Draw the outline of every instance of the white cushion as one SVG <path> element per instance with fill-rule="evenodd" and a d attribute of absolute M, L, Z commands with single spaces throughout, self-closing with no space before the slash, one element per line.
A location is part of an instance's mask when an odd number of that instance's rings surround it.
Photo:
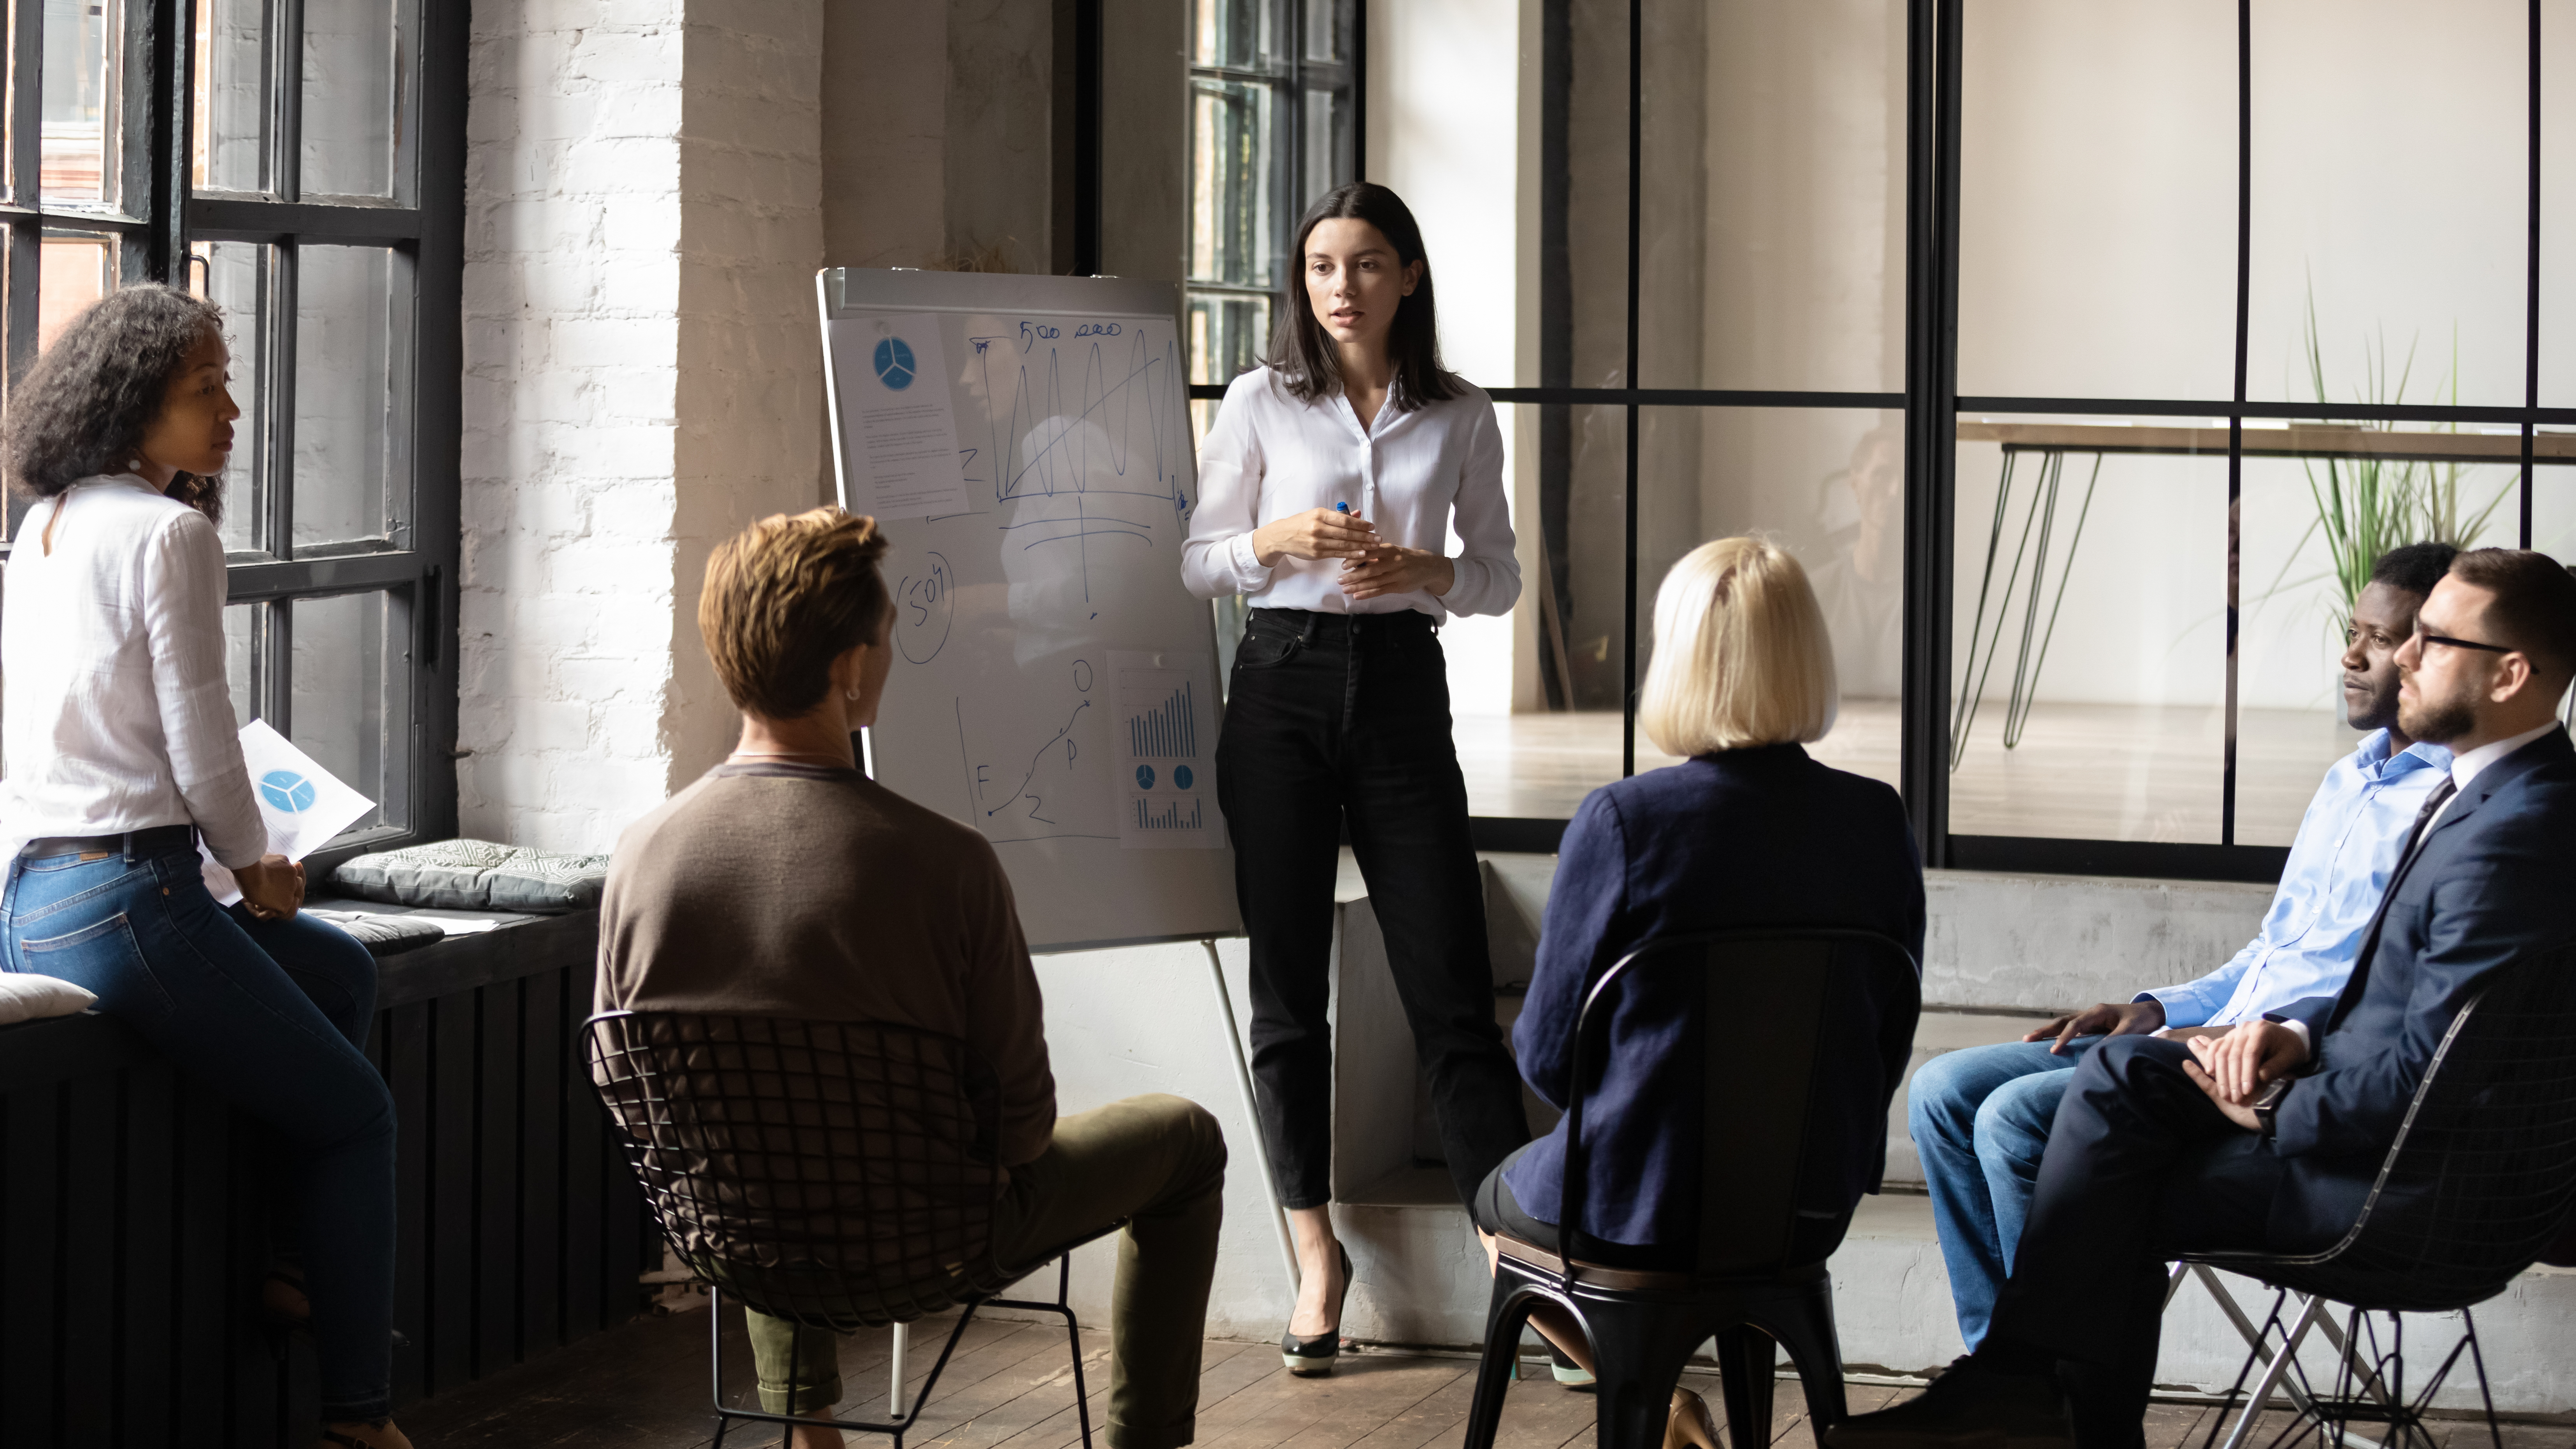
<path fill-rule="evenodd" d="M 98 1000 L 93 993 L 75 984 L 46 975 L 0 971 L 0 1026 L 30 1020 L 79 1014 Z"/>

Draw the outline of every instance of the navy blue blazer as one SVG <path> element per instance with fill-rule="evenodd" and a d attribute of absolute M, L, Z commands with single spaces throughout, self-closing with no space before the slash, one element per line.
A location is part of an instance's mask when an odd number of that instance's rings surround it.
<path fill-rule="evenodd" d="M 1606 785 L 1587 796 L 1563 838 L 1529 993 L 1513 1035 L 1520 1069 L 1534 1091 L 1561 1108 L 1568 1097 L 1573 1037 L 1585 992 L 1598 973 L 1652 938 L 1754 926 L 1852 927 L 1884 933 L 1921 958 L 1926 901 L 1918 855 L 1898 795 L 1886 784 L 1817 764 L 1796 744 L 1719 752 Z M 1697 1232 L 1703 1003 L 1696 982 L 1667 974 L 1643 980 L 1616 1005 L 1602 1079 L 1587 1085 L 1585 1233 L 1632 1246 L 1688 1246 Z M 1819 1103 L 1832 1120 L 1860 1120 L 1862 1133 L 1844 1156 L 1839 1212 L 1876 1187 L 1884 1155 L 1886 1106 L 1910 1049 L 1910 1028 L 1888 1042 L 1872 1002 L 1851 1025 L 1852 1069 L 1822 1077 L 1846 1091 L 1850 1101 Z M 1542 1222 L 1559 1223 L 1564 1128 L 1561 1124 L 1512 1162 L 1505 1177 L 1522 1210 Z"/>
<path fill-rule="evenodd" d="M 2449 805 L 2393 877 L 2343 991 L 2290 1004 L 2277 1014 L 2306 1022 L 2314 1045 L 2310 1064 L 2286 1092 L 2276 1112 L 2274 1150 L 2286 1169 L 2271 1208 L 2269 1239 L 2283 1249 L 2331 1243 L 2355 1221 L 2434 1052 L 2458 1011 L 2494 972 L 2527 951 L 2576 942 L 2576 750 L 2563 730 L 2552 730 L 2484 769 Z"/>

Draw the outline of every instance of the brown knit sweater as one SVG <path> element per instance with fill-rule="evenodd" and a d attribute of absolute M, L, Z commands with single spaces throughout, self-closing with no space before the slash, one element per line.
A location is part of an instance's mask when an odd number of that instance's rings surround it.
<path fill-rule="evenodd" d="M 974 830 L 905 800 L 854 771 L 763 762 L 722 764 L 628 828 L 617 845 L 602 899 L 596 1007 L 703 1011 L 892 1023 L 955 1037 L 997 1078 L 991 1129 L 1000 1166 L 1029 1162 L 1049 1145 L 1057 1113 L 1040 995 L 1007 880 L 988 842 Z"/>

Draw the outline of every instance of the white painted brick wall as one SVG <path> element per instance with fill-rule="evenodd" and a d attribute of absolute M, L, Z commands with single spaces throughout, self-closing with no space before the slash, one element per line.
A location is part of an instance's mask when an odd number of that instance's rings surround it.
<path fill-rule="evenodd" d="M 819 0 L 501 0 L 476 7 L 470 76 L 465 333 L 464 524 L 459 792 L 464 833 L 549 848 L 605 851 L 623 826 L 718 757 L 736 725 L 697 644 L 693 604 L 708 547 L 754 518 L 817 500 L 821 406 L 810 284 L 819 257 Z"/>

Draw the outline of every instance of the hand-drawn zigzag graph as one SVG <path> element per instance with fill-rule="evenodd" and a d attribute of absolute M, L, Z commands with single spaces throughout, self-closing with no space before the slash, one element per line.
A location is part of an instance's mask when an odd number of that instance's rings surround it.
<path fill-rule="evenodd" d="M 1075 543 L 1085 599 L 1091 598 L 1090 565 L 1094 538 L 1132 538 L 1152 548 L 1158 527 L 1182 518 L 1190 506 L 1174 451 L 1183 445 L 1178 430 L 1185 402 L 1176 339 L 1155 350 L 1146 335 L 1148 324 L 1129 322 L 1078 324 L 1071 342 L 1057 339 L 1058 326 L 1022 322 L 1016 334 L 968 337 L 992 428 L 988 477 L 967 480 L 990 485 L 1008 520 L 1000 525 L 1026 551 L 1050 544 Z"/>

